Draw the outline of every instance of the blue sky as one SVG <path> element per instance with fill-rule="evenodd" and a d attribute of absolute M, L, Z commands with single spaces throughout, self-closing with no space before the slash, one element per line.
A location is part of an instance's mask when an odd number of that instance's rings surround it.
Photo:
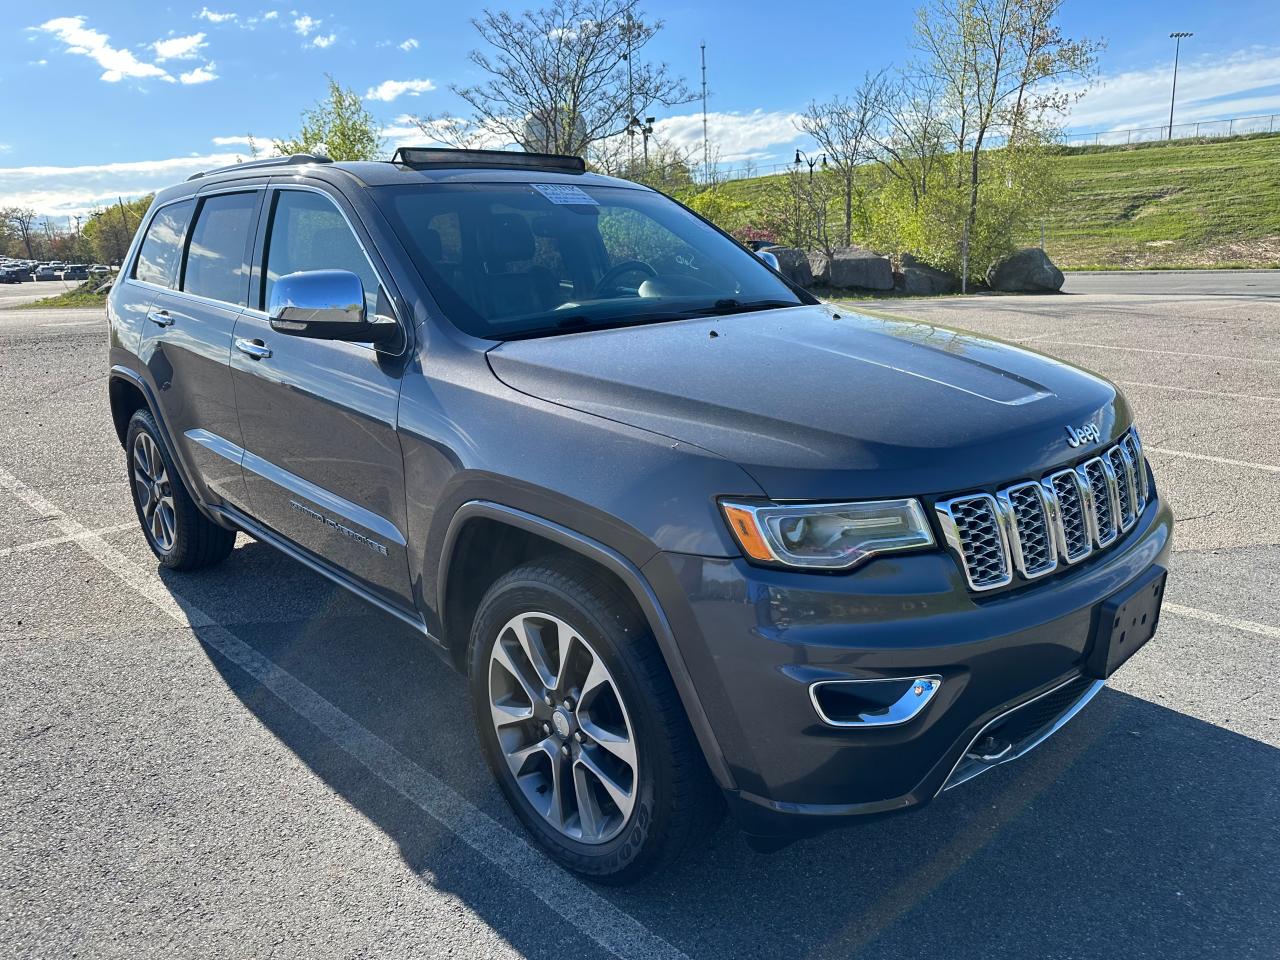
<path fill-rule="evenodd" d="M 322 95 L 326 71 L 362 94 L 393 143 L 422 142 L 404 116 L 458 110 L 461 106 L 448 85 L 479 79 L 465 55 L 477 42 L 471 19 L 481 5 L 382 0 L 361 4 L 312 0 L 296 6 L 241 0 L 186 5 L 124 0 L 44 0 L 23 4 L 4 0 L 0 31 L 0 206 L 18 202 L 60 216 L 176 181 L 197 169 L 234 159 L 248 133 L 265 141 L 294 131 L 300 112 Z M 906 59 L 913 5 L 822 0 L 786 5 L 758 0 L 705 0 L 699 4 L 652 2 L 643 7 L 666 26 L 648 52 L 697 85 L 699 41 L 707 41 L 713 139 L 725 165 L 778 162 L 803 143 L 792 119 L 807 101 L 843 91 L 865 71 Z M 1179 81 L 1179 121 L 1280 112 L 1280 2 L 1110 2 L 1067 0 L 1061 21 L 1067 34 L 1106 39 L 1098 86 L 1076 106 L 1065 124 L 1073 130 L 1101 130 L 1166 123 L 1173 29 L 1196 32 L 1184 46 Z M 696 103 L 660 112 L 659 132 L 680 145 L 700 144 L 701 126 Z"/>

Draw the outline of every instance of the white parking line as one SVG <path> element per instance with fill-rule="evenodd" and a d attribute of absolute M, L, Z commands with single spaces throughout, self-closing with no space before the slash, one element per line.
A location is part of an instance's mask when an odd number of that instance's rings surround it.
<path fill-rule="evenodd" d="M 1240 361 L 1246 362 L 1280 364 L 1280 359 L 1249 357 L 1234 355 L 1225 355 L 1134 347 L 1112 344 L 1058 340 L 1042 340 L 1038 343 L 1047 344 L 1064 345 L 1123 351 L 1206 359 L 1216 359 Z"/>
<path fill-rule="evenodd" d="M 1177 450 L 1155 446 L 1144 445 L 1144 450 L 1170 456 L 1178 457 L 1227 465 L 1244 467 L 1274 473 L 1280 473 L 1280 466 L 1269 464 L 1218 457 L 1209 455 Z"/>
<path fill-rule="evenodd" d="M 1280 402 L 1280 397 L 1247 394 L 1224 391 L 1181 387 L 1169 385 L 1118 379 L 1113 382 L 1124 385 L 1201 395 L 1206 396 L 1251 400 L 1263 402 Z"/>
<path fill-rule="evenodd" d="M 622 960 L 689 960 L 684 953 L 543 856 L 529 844 L 305 684 L 235 636 L 195 606 L 169 592 L 153 573 L 147 571 L 6 470 L 0 467 L 0 488 L 42 515 L 126 585 L 132 588 L 180 625 L 194 627 L 200 640 L 217 650 L 317 728 L 383 782 L 409 800 L 603 949 Z"/>
<path fill-rule="evenodd" d="M 83 534 L 67 535 L 20 544 L 12 547 L 0 549 L 0 558 L 35 550 L 50 546 L 66 543 L 77 542 L 87 536 L 96 536 L 137 528 L 137 521 L 127 523 L 87 531 Z"/>
<path fill-rule="evenodd" d="M 1274 639 L 1280 639 L 1280 629 L 1274 626 L 1218 614 L 1196 608 L 1173 603 L 1165 602 L 1162 609 L 1186 618 L 1228 627 Z"/>

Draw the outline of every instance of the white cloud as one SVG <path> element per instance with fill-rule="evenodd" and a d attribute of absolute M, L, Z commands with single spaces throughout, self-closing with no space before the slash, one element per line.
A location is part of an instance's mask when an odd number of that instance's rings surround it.
<path fill-rule="evenodd" d="M 173 59 L 190 59 L 196 57 L 201 49 L 207 46 L 205 39 L 206 34 L 202 32 L 192 35 L 171 37 L 156 41 L 151 45 L 156 55 L 157 61 L 161 61 Z"/>
<path fill-rule="evenodd" d="M 321 21 L 313 18 L 308 15 L 303 15 L 296 18 L 293 22 L 294 29 L 300 36 L 307 37 L 320 25 Z"/>
<path fill-rule="evenodd" d="M 274 10 L 269 10 L 262 15 L 262 18 L 264 21 L 268 21 L 277 19 L 279 15 L 278 11 Z"/>
<path fill-rule="evenodd" d="M 435 83 L 428 79 L 401 80 L 387 80 L 366 92 L 364 99 L 386 102 L 391 102 L 403 95 L 416 96 L 423 92 L 427 92 L 436 89 Z"/>
<path fill-rule="evenodd" d="M 185 85 L 194 85 L 204 83 L 219 79 L 215 71 L 216 66 L 212 61 L 203 66 L 197 67 L 190 71 L 181 73 L 179 77 L 180 82 Z"/>
<path fill-rule="evenodd" d="M 250 137 L 246 135 L 242 136 L 216 136 L 211 138 L 211 142 L 217 146 L 250 146 Z"/>
<path fill-rule="evenodd" d="M 101 80 L 114 83 L 126 78 L 145 78 L 156 77 L 170 82 L 174 79 L 163 69 L 152 63 L 140 62 L 131 51 L 112 47 L 109 43 L 109 36 L 86 26 L 84 16 L 56 18 L 48 21 L 34 29 L 51 34 L 66 44 L 66 52 L 89 57 L 104 69 Z"/>
<path fill-rule="evenodd" d="M 1175 123 L 1181 123 L 1280 111 L 1280 94 L 1266 89 L 1280 85 L 1280 48 L 1256 48 L 1222 56 L 1183 59 L 1179 67 Z M 1171 62 L 1141 69 L 1100 76 L 1097 83 L 1069 112 L 1065 125 L 1074 130 L 1100 130 L 1157 126 L 1168 123 L 1172 66 Z"/>
<path fill-rule="evenodd" d="M 0 154 L 11 152 L 12 146 L 6 143 L 0 143 Z"/>
<path fill-rule="evenodd" d="M 325 49 L 332 45 L 336 40 L 336 35 L 331 33 L 326 35 L 322 35 L 318 34 L 312 38 L 311 45 L 320 49 Z"/>
<path fill-rule="evenodd" d="M 203 7 L 195 16 L 200 19 L 216 24 L 236 20 L 238 15 L 233 12 L 218 12 L 211 10 L 207 7 Z"/>
<path fill-rule="evenodd" d="M 769 157 L 771 148 L 792 143 L 803 137 L 797 126 L 799 114 L 778 111 L 768 112 L 757 110 L 750 113 L 728 113 L 714 112 L 708 114 L 708 137 L 713 151 L 718 151 L 719 161 L 729 163 Z M 655 123 L 655 134 L 680 149 L 701 149 L 703 134 L 701 113 L 662 118 Z"/>
<path fill-rule="evenodd" d="M 411 36 L 398 45 L 399 49 L 406 52 L 410 51 L 419 47 L 419 41 Z"/>
<path fill-rule="evenodd" d="M 159 160 L 72 166 L 36 166 L 0 168 L 0 206 L 14 205 L 34 208 L 40 215 L 65 216 L 85 213 L 94 207 L 114 203 L 117 197 L 134 198 L 182 181 L 193 173 L 249 159 L 247 152 L 223 152 Z"/>

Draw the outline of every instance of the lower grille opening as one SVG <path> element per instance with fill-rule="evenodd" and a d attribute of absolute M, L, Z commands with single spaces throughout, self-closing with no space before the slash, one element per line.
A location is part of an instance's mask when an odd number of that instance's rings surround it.
<path fill-rule="evenodd" d="M 1060 721 L 1086 703 L 1102 686 L 1102 682 L 1086 676 L 1079 676 L 1059 687 L 999 717 L 982 730 L 963 755 L 942 789 L 948 789 L 972 778 L 992 767 L 1024 755 L 1045 739 Z"/>

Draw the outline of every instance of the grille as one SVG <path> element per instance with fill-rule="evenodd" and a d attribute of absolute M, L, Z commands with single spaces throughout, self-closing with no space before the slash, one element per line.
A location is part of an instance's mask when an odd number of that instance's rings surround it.
<path fill-rule="evenodd" d="M 1011 578 L 1006 550 L 994 498 L 981 494 L 951 501 L 950 513 L 961 549 L 968 579 L 976 589 L 989 589 L 1009 582 Z"/>
<path fill-rule="evenodd" d="M 1064 471 L 1052 476 L 1049 480 L 1050 490 L 1057 499 L 1059 518 L 1062 534 L 1061 548 L 1064 559 L 1069 563 L 1080 560 L 1092 551 L 1092 544 L 1079 482 L 1075 471 Z"/>
<path fill-rule="evenodd" d="M 1027 577 L 1039 576 L 1052 571 L 1057 565 L 1057 554 L 1052 542 L 1052 532 L 1045 498 L 1038 483 L 1028 483 L 1007 489 L 1005 496 L 1013 522 L 1015 558 L 1018 569 Z"/>
<path fill-rule="evenodd" d="M 1132 472 L 1128 467 L 1126 462 L 1127 454 L 1117 445 L 1106 452 L 1107 461 L 1116 479 L 1117 503 L 1119 514 L 1116 520 L 1121 529 L 1128 529 L 1135 518 L 1133 507 L 1135 495 L 1132 489 Z"/>
<path fill-rule="evenodd" d="M 977 592 L 1010 584 L 1015 574 L 1028 580 L 1053 572 L 1063 563 L 1072 564 L 1115 542 L 1121 533 L 1133 527 L 1146 506 L 1148 495 L 1145 465 L 1137 435 L 1131 430 L 1115 445 L 1072 469 L 1059 471 L 1039 481 L 1025 481 L 1000 489 L 994 497 L 985 493 L 967 494 L 936 503 L 935 508 L 949 547 L 961 563 L 970 587 Z"/>

